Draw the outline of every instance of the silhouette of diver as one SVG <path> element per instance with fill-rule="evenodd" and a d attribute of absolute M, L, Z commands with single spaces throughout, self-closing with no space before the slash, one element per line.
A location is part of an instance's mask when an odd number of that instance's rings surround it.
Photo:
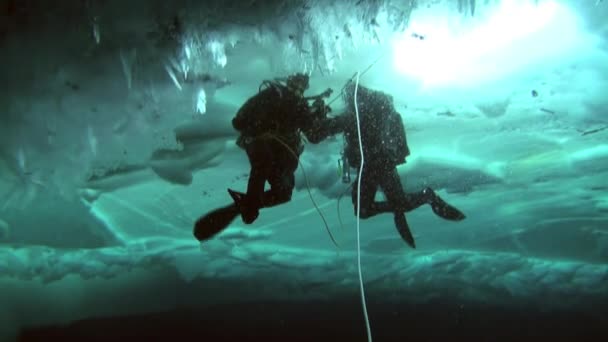
<path fill-rule="evenodd" d="M 246 195 L 228 188 L 228 192 L 234 200 L 233 204 L 217 209 L 200 218 L 195 224 L 194 235 L 199 241 L 207 240 L 224 229 L 240 214 L 244 223 L 251 224 L 257 219 L 260 209 L 275 206 L 290 201 L 295 182 L 294 174 L 298 166 L 300 156 L 303 151 L 302 132 L 311 143 L 318 143 L 327 136 L 322 128 L 327 120 L 326 115 L 330 108 L 324 104 L 323 98 L 331 95 L 331 88 L 318 96 L 304 97 L 304 92 L 309 88 L 309 76 L 299 73 L 290 76 L 285 80 L 264 81 L 257 94 L 248 99 L 239 110 L 232 122 L 233 126 L 240 134 L 236 144 L 246 151 L 251 166 Z M 270 190 L 264 191 L 266 180 L 270 185 Z M 314 100 L 313 106 L 308 105 L 309 100 Z"/>
<path fill-rule="evenodd" d="M 429 187 L 417 192 L 405 194 L 396 167 L 406 162 L 406 158 L 410 153 L 401 116 L 395 109 L 390 95 L 358 85 L 357 94 L 357 105 L 359 113 L 364 161 L 361 182 L 360 217 L 364 219 L 383 213 L 393 212 L 396 227 L 403 240 L 414 249 L 415 242 L 404 213 L 414 210 L 424 204 L 429 204 L 436 215 L 448 220 L 459 221 L 464 219 L 465 215 L 442 199 Z M 347 107 L 344 113 L 331 119 L 325 125 L 326 129 L 325 134 L 336 134 L 343 131 L 346 143 L 344 155 L 350 165 L 358 170 L 361 164 L 360 149 L 354 101 L 355 81 L 349 80 L 343 89 L 342 97 Z M 374 201 L 378 187 L 383 191 L 387 201 Z M 353 186 L 352 197 L 355 214 L 357 209 L 357 188 Z"/>

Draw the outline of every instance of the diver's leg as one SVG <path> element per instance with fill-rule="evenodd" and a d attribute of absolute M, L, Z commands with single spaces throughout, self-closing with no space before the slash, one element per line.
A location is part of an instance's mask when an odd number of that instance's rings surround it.
<path fill-rule="evenodd" d="M 402 186 L 397 172 L 395 168 L 381 168 L 379 164 L 378 171 L 379 169 L 382 175 L 378 179 L 378 184 L 383 192 L 387 200 L 385 201 L 374 201 L 371 206 L 369 214 L 374 215 L 391 212 L 404 212 L 412 210 L 412 205 L 408 201 L 408 197 L 405 193 Z"/>
<path fill-rule="evenodd" d="M 263 194 L 262 201 L 262 207 L 270 207 L 285 203 L 291 200 L 292 193 L 295 186 L 295 180 L 294 171 L 286 170 L 277 170 L 269 176 L 270 189 Z"/>
<path fill-rule="evenodd" d="M 379 185 L 385 196 L 387 201 L 381 202 L 376 202 L 374 206 L 380 212 L 393 212 L 397 211 L 401 212 L 405 212 L 409 205 L 407 197 L 403 189 L 399 176 L 395 167 L 389 167 L 383 171 L 383 177 L 379 178 Z"/>
<path fill-rule="evenodd" d="M 429 192 L 423 191 L 415 193 L 405 193 L 395 166 L 390 169 L 385 171 L 385 176 L 381 178 L 381 188 L 385 195 L 387 202 L 377 202 L 376 205 L 377 210 L 383 212 L 395 212 L 393 211 L 408 212 L 414 210 L 424 204 L 430 204 L 433 198 Z"/>
<path fill-rule="evenodd" d="M 408 193 L 403 196 L 397 196 L 393 197 L 397 200 L 390 200 L 390 190 L 386 191 L 383 189 L 387 201 L 380 201 L 374 203 L 374 210 L 377 211 L 377 214 L 397 211 L 404 212 L 408 212 L 418 208 L 419 207 L 424 204 L 429 204 L 430 199 L 425 195 L 421 192 L 417 193 Z"/>
<path fill-rule="evenodd" d="M 415 240 L 407 222 L 404 210 L 395 210 L 406 202 L 406 196 L 396 169 L 395 167 L 392 167 L 384 172 L 384 177 L 380 178 L 380 187 L 388 201 L 374 203 L 374 208 L 379 212 L 383 212 L 392 211 L 394 215 L 394 220 L 395 226 L 403 240 L 412 248 L 416 248 Z"/>
<path fill-rule="evenodd" d="M 436 194 L 432 188 L 428 187 L 421 191 L 414 193 L 410 193 L 406 194 L 406 201 L 398 204 L 397 209 L 406 212 L 413 210 L 424 204 L 429 204 L 436 215 L 447 220 L 458 221 L 462 220 L 466 217 L 461 211 L 445 202 L 441 197 Z"/>
<path fill-rule="evenodd" d="M 262 199 L 266 178 L 263 170 L 256 167 L 252 167 L 250 172 L 247 189 L 247 192 L 242 201 L 238 203 L 242 218 L 244 223 L 249 224 L 253 223 L 259 215 L 259 210 L 262 206 Z"/>
<path fill-rule="evenodd" d="M 298 166 L 299 156 L 293 154 L 293 150 L 287 150 L 285 146 L 275 144 L 272 153 L 274 157 L 272 165 L 268 175 L 268 181 L 270 185 L 270 189 L 263 194 L 262 201 L 262 207 L 270 207 L 285 203 L 291 200 L 292 193 L 295 186 L 295 178 L 294 174 Z"/>
<path fill-rule="evenodd" d="M 246 148 L 246 150 L 251 166 L 246 195 L 240 203 L 238 203 L 242 218 L 244 223 L 249 224 L 255 221 L 259 214 L 259 210 L 262 206 L 264 189 L 267 178 L 267 152 L 263 142 L 254 142 Z"/>
<path fill-rule="evenodd" d="M 463 220 L 466 216 L 459 210 L 446 202 L 439 196 L 435 193 L 433 189 L 427 187 L 421 191 L 414 193 L 410 193 L 406 194 L 406 201 L 397 202 L 397 204 L 393 206 L 390 202 L 377 204 L 377 210 L 386 212 L 396 210 L 404 212 L 408 212 L 418 208 L 419 207 L 424 204 L 429 204 L 436 215 L 447 220 L 458 221 Z"/>
<path fill-rule="evenodd" d="M 360 218 L 366 219 L 377 214 L 376 210 L 373 208 L 375 196 L 378 186 L 377 178 L 372 168 L 364 167 L 361 180 L 360 197 Z M 352 199 L 354 211 L 354 214 L 357 215 L 357 208 L 358 176 L 352 187 Z"/>
<path fill-rule="evenodd" d="M 430 188 L 428 187 L 419 192 L 411 193 L 405 193 L 402 186 L 396 169 L 386 172 L 386 176 L 381 178 L 381 187 L 388 201 L 386 202 L 376 202 L 374 205 L 376 211 L 381 212 L 393 212 L 397 211 L 404 212 L 409 212 L 425 204 L 429 204 L 436 215 L 448 220 L 459 221 L 464 219 L 465 215 L 456 208 L 447 203 Z"/>
<path fill-rule="evenodd" d="M 464 220 L 466 216 L 459 210 L 456 207 L 452 206 L 446 202 L 439 196 L 435 193 L 433 189 L 429 188 L 425 188 L 421 193 L 420 198 L 425 196 L 429 199 L 428 202 L 430 204 L 433 211 L 436 215 L 447 220 L 458 221 Z"/>

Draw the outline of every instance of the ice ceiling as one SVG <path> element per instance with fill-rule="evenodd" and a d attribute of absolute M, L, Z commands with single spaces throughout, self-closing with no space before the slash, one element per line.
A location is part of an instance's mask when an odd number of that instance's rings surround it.
<path fill-rule="evenodd" d="M 124 3 L 93 0 L 58 6 L 45 1 L 13 2 L 3 5 L 0 35 L 3 92 L 0 96 L 0 241 L 2 273 L 26 280 L 38 274 L 50 282 L 70 274 L 109 276 L 116 269 L 148 260 L 170 259 L 189 280 L 198 273 L 215 276 L 225 268 L 218 260 L 273 260 L 277 263 L 327 269 L 335 250 L 309 197 L 301 169 L 297 171 L 297 189 L 290 204 L 264 210 L 255 225 L 246 228 L 238 219 L 226 233 L 201 248 L 191 235 L 192 221 L 207 211 L 230 202 L 225 188 L 245 189 L 249 167 L 244 152 L 235 147 L 230 121 L 240 105 L 256 91 L 261 81 L 299 71 L 312 72 L 310 94 L 332 87 L 337 92 L 348 78 L 372 65 L 361 78 L 362 84 L 391 93 L 406 125 L 412 157 L 400 170 L 407 190 L 430 186 L 468 215 L 466 221 L 456 224 L 439 220 L 426 206 L 407 215 L 419 248 L 410 251 L 398 237 L 389 214 L 362 222 L 361 247 L 371 261 L 391 254 L 426 257 L 440 252 L 489 257 L 495 253 L 542 262 L 606 263 L 608 259 L 608 121 L 606 117 L 608 80 L 608 4 L 601 1 L 502 0 L 338 1 L 131 1 Z M 355 222 L 349 195 L 342 200 L 339 211 L 345 227 L 339 226 L 335 200 L 346 188 L 336 173 L 342 139 L 337 137 L 317 145 L 307 145 L 302 160 L 314 197 L 346 253 L 355 250 Z M 336 115 L 343 106 L 340 99 L 331 105 Z M 288 250 L 286 260 L 269 251 Z M 196 268 L 201 259 L 213 270 Z"/>

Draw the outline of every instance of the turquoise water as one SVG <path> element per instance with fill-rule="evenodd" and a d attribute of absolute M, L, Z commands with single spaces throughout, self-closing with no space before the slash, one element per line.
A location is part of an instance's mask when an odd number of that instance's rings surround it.
<path fill-rule="evenodd" d="M 196 334 L 213 339 L 367 339 L 359 291 L 358 252 L 372 330 L 378 340 L 473 338 L 477 339 L 605 335 L 608 282 L 608 196 L 605 182 L 608 172 L 607 122 L 605 117 L 608 64 L 606 14 L 608 3 L 591 1 L 444 1 L 421 1 L 414 7 L 389 2 L 361 3 L 354 1 L 309 4 L 269 2 L 262 7 L 228 2 L 202 25 L 200 10 L 215 11 L 202 4 L 144 2 L 51 6 L 43 2 L 5 5 L 0 38 L 3 83 L 10 85 L 0 97 L 0 339 L 11 341 L 21 332 L 25 339 L 92 339 L 92 334 L 104 332 L 103 341 L 123 334 L 164 340 Z M 306 146 L 296 176 L 296 188 L 289 203 L 262 211 L 254 225 L 245 225 L 238 217 L 225 232 L 200 245 L 192 235 L 193 224 L 200 215 L 231 202 L 226 188 L 245 191 L 249 167 L 245 152 L 237 147 L 230 121 L 243 102 L 256 92 L 261 81 L 299 71 L 312 72 L 310 95 L 331 87 L 335 96 L 355 71 L 362 71 L 361 84 L 391 94 L 405 124 L 411 155 L 398 171 L 407 192 L 429 187 L 468 216 L 458 223 L 441 220 L 426 205 L 406 215 L 418 247 L 412 250 L 399 237 L 390 214 L 356 222 L 347 183 L 342 183 L 337 164 L 343 144 L 341 136 Z M 339 97 L 331 104 L 333 116 L 341 113 L 345 105 Z M 337 237 L 334 246 L 325 229 Z"/>

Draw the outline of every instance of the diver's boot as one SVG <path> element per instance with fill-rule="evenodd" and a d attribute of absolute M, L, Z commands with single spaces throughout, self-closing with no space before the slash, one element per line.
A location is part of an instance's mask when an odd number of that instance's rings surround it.
<path fill-rule="evenodd" d="M 466 217 L 461 211 L 447 203 L 436 194 L 433 189 L 426 187 L 422 192 L 426 199 L 429 204 L 430 204 L 433 211 L 436 215 L 443 218 L 447 220 L 456 221 L 461 221 Z"/>
<path fill-rule="evenodd" d="M 259 215 L 259 210 L 244 193 L 238 192 L 231 189 L 228 189 L 229 194 L 233 199 L 236 205 L 239 210 L 242 219 L 245 224 L 251 224 L 256 220 Z"/>
<path fill-rule="evenodd" d="M 416 248 L 415 241 L 408 224 L 404 213 L 394 213 L 394 219 L 395 225 L 400 235 L 405 242 L 411 247 L 415 249 Z"/>

